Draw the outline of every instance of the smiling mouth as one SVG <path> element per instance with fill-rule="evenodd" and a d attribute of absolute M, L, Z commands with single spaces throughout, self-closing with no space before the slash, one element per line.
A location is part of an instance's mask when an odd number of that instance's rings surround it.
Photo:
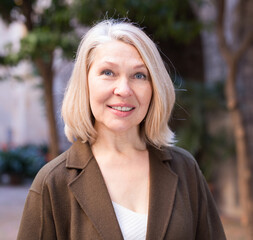
<path fill-rule="evenodd" d="M 134 107 L 127 107 L 123 106 L 125 107 L 115 106 L 107 106 L 118 111 L 124 112 L 128 112 L 134 109 Z"/>

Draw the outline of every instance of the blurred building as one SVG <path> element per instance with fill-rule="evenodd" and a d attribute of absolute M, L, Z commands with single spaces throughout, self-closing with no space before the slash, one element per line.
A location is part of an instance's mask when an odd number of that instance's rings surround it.
<path fill-rule="evenodd" d="M 43 98 L 43 88 L 41 82 L 41 78 L 37 75 L 35 70 L 31 64 L 27 61 L 23 61 L 16 66 L 12 67 L 8 67 L 0 66 L 0 73 L 1 78 L 0 85 L 0 147 L 13 146 L 18 146 L 28 144 L 48 144 L 48 128 L 44 103 Z M 60 52 L 56 52 L 57 57 L 54 66 L 56 74 L 54 84 L 54 92 L 56 115 L 60 138 L 60 146 L 63 151 L 68 145 L 66 138 L 64 137 L 63 124 L 60 114 L 61 103 L 64 93 L 66 85 L 72 70 L 72 63 L 62 60 Z M 17 51 L 19 47 L 19 40 L 25 33 L 25 29 L 21 23 L 14 23 L 8 26 L 6 25 L 0 20 L 0 50 L 3 55 L 7 44 L 12 43 L 13 50 Z"/>

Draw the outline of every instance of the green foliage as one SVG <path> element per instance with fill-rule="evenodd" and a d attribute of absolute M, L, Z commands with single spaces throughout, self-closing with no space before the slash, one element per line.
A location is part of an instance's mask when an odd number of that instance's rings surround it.
<path fill-rule="evenodd" d="M 76 39 L 74 39 L 69 35 L 62 35 L 61 32 L 57 31 L 52 31 L 49 29 L 45 27 L 46 28 L 40 28 L 36 29 L 29 33 L 26 37 L 21 40 L 21 47 L 20 54 L 23 58 L 27 58 L 31 57 L 32 59 L 41 58 L 42 58 L 44 62 L 49 62 L 50 58 L 50 56 L 55 49 L 58 48 L 62 48 L 64 53 L 69 54 L 69 51 L 72 55 L 74 51 L 74 47 L 76 47 L 77 43 Z"/>
<path fill-rule="evenodd" d="M 178 138 L 183 139 L 181 143 L 183 147 L 188 149 L 191 153 L 196 154 L 198 151 L 200 145 L 201 139 L 199 136 L 205 134 L 206 123 L 206 116 L 207 112 L 214 112 L 220 110 L 225 109 L 225 101 L 223 95 L 222 88 L 218 85 L 211 86 L 207 86 L 202 83 L 198 82 L 189 81 L 183 83 L 179 90 L 177 88 L 177 93 L 176 114 L 180 114 L 180 119 L 183 120 L 182 127 L 187 126 L 187 128 L 180 128 L 178 132 Z M 174 117 L 177 118 L 177 116 Z"/>
<path fill-rule="evenodd" d="M 40 12 L 33 9 L 34 5 L 36 1 L 15 1 L 17 4 L 12 1 L 7 0 L 0 3 L 1 8 L 0 13 L 3 14 L 4 19 L 8 22 L 15 20 L 15 18 L 12 18 L 13 12 L 23 15 L 25 14 L 24 9 L 29 9 L 28 2 L 31 8 L 32 26 L 25 37 L 21 39 L 20 50 L 17 52 L 12 51 L 12 46 L 10 45 L 6 46 L 8 54 L 4 57 L 0 58 L 2 64 L 11 65 L 15 65 L 23 59 L 27 59 L 34 60 L 40 58 L 45 64 L 49 62 L 55 49 L 62 49 L 63 54 L 67 57 L 73 57 L 75 51 L 77 47 L 79 40 L 75 32 L 75 28 L 71 25 L 71 21 L 73 18 L 73 11 L 69 10 L 69 5 L 63 1 L 57 0 L 53 0 L 49 7 Z"/>
<path fill-rule="evenodd" d="M 209 124 L 208 122 L 215 118 L 219 113 L 226 112 L 225 98 L 223 92 L 223 84 L 219 83 L 215 85 L 204 85 L 203 83 L 190 81 L 188 82 L 184 82 L 177 92 L 177 102 L 174 113 L 173 119 L 177 124 L 176 129 L 177 141 L 178 139 L 177 145 L 186 149 L 194 155 L 198 161 L 201 168 L 205 176 L 209 180 L 211 180 L 213 176 L 214 168 L 219 160 L 228 158 L 233 152 L 233 143 L 228 139 L 228 135 L 225 129 L 215 133 L 210 131 Z"/>
<path fill-rule="evenodd" d="M 0 13 L 5 21 L 10 22 L 25 17 L 25 23 L 30 26 L 28 34 L 21 40 L 21 47 L 18 53 L 13 52 L 10 47 L 6 57 L 1 63 L 13 65 L 24 59 L 32 59 L 41 58 L 43 61 L 48 62 L 52 53 L 56 48 L 60 48 L 67 57 L 73 57 L 75 51 L 77 47 L 79 40 L 75 32 L 75 28 L 73 25 L 73 21 L 77 20 L 82 24 L 87 26 L 92 24 L 96 21 L 106 18 L 123 18 L 127 17 L 143 26 L 147 26 L 148 30 L 156 39 L 165 40 L 170 37 L 179 42 L 187 43 L 193 39 L 200 31 L 201 25 L 193 16 L 188 0 L 175 1 L 173 0 L 159 0 L 157 1 L 149 0 L 73 0 L 73 4 L 69 4 L 65 1 L 57 0 L 52 0 L 50 6 L 39 10 L 35 6 L 38 2 L 34 0 L 27 1 L 21 0 L 3 0 L 0 4 Z M 32 22 L 28 24 L 29 16 Z"/>
<path fill-rule="evenodd" d="M 194 18 L 190 8 L 188 0 L 174 1 L 176 0 L 159 0 L 155 1 L 151 0 L 80 0 L 75 2 L 75 8 L 79 10 L 76 16 L 80 22 L 89 25 L 93 24 L 95 20 L 107 18 L 127 18 L 144 26 L 148 26 L 155 38 L 164 40 L 170 37 L 180 42 L 186 43 L 192 40 L 199 32 L 201 28 L 201 24 Z"/>
<path fill-rule="evenodd" d="M 14 149 L 6 150 L 1 150 L 0 153 L 0 173 L 14 174 L 18 174 L 22 175 L 26 177 L 34 177 L 39 170 L 46 162 L 46 156 L 44 152 L 43 152 L 45 147 L 44 146 L 38 147 L 33 145 L 29 145 L 27 146 L 19 147 Z"/>

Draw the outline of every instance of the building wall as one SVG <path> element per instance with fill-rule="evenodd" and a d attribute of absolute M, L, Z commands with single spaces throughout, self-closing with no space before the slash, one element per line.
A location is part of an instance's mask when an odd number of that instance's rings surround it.
<path fill-rule="evenodd" d="M 1 81 L 0 84 L 0 145 L 11 144 L 15 146 L 32 143 L 36 144 L 47 143 L 48 136 L 46 118 L 44 106 L 42 99 L 42 89 L 39 87 L 40 79 L 35 77 L 31 78 L 25 78 L 21 81 L 11 77 Z M 23 63 L 17 67 L 25 70 L 28 63 Z"/>
<path fill-rule="evenodd" d="M 0 148 L 7 145 L 18 146 L 28 144 L 48 144 L 48 127 L 44 102 L 43 99 L 43 91 L 41 78 L 35 74 L 33 66 L 28 61 L 24 61 L 14 67 L 0 67 L 0 75 L 2 79 L 0 82 Z M 63 131 L 64 125 L 60 113 L 62 101 L 66 85 L 73 67 L 73 63 L 63 60 L 61 56 L 61 52 L 57 51 L 56 54 L 56 60 L 54 64 L 55 73 L 54 86 L 55 110 L 60 139 L 60 148 L 63 152 L 69 145 Z M 4 46 L 10 42 L 13 44 L 13 49 L 17 51 L 19 47 L 19 39 L 26 33 L 22 25 L 17 23 L 7 26 L 0 20 L 0 36 L 5 36 L 0 38 L 0 53 L 4 54 L 5 50 Z"/>

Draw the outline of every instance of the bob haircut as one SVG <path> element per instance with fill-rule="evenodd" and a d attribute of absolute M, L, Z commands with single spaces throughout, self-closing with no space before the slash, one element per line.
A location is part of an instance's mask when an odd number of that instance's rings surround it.
<path fill-rule="evenodd" d="M 140 132 L 141 136 L 144 141 L 157 147 L 172 145 L 174 141 L 174 135 L 168 126 L 168 124 L 175 101 L 175 93 L 173 84 L 155 44 L 140 28 L 131 23 L 125 21 L 110 19 L 101 22 L 92 27 L 82 39 L 79 46 L 73 71 L 67 88 L 65 94 L 62 107 L 62 115 L 65 125 L 65 134 L 70 142 L 74 142 L 75 139 L 80 139 L 84 142 L 88 141 L 92 144 L 96 139 L 97 133 L 94 127 L 94 117 L 91 112 L 89 100 L 88 80 L 87 78 L 89 70 L 95 55 L 95 50 L 98 46 L 108 42 L 117 40 L 132 45 L 137 49 L 143 60 L 150 74 L 152 87 L 152 97 L 147 115 L 140 125 Z"/>

